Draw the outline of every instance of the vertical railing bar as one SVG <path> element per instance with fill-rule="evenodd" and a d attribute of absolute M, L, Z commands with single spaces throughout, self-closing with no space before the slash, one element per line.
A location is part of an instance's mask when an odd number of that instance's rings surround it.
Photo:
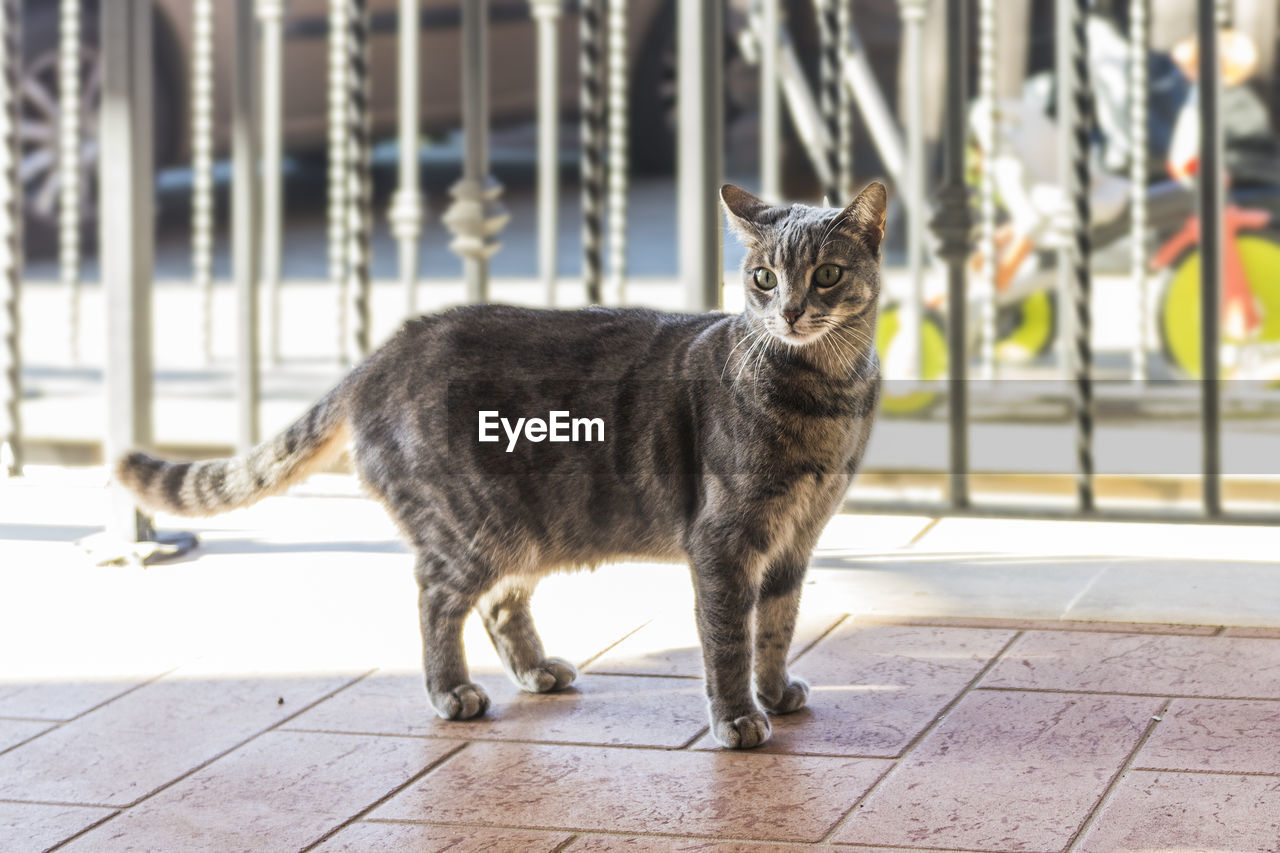
<path fill-rule="evenodd" d="M 945 160 L 943 183 L 938 192 L 938 211 L 931 224 L 939 239 L 938 255 L 947 265 L 948 392 L 950 503 L 954 509 L 966 509 L 970 503 L 968 483 L 968 418 L 966 328 L 966 274 L 969 251 L 970 216 L 965 179 L 965 162 L 967 110 L 967 51 L 965 46 L 968 0 L 946 0 L 946 90 L 944 132 Z"/>
<path fill-rule="evenodd" d="M 677 205 L 679 268 L 681 279 L 689 289 L 689 308 L 700 311 L 718 308 L 722 302 L 724 284 L 721 215 L 718 191 L 723 171 L 724 108 L 723 71 L 723 11 L 720 3 L 677 3 Z"/>
<path fill-rule="evenodd" d="M 213 189 L 213 101 L 214 93 L 213 50 L 215 5 L 212 0 L 193 0 L 192 21 L 191 129 L 192 167 L 192 262 L 193 276 L 200 298 L 201 335 L 202 349 L 206 363 L 213 360 L 213 273 L 214 209 L 215 201 Z"/>
<path fill-rule="evenodd" d="M 531 0 L 531 10 L 537 26 L 538 104 L 538 166 L 537 189 L 539 268 L 547 306 L 554 307 L 557 300 L 559 217 L 559 127 L 560 118 L 559 67 L 559 29 L 563 0 Z"/>
<path fill-rule="evenodd" d="M 463 258 L 467 297 L 470 302 L 486 302 L 489 297 L 489 259 L 501 247 L 496 238 L 509 217 L 499 200 L 503 187 L 489 173 L 487 41 L 487 4 L 481 0 L 462 0 L 462 97 L 464 144 L 464 175 L 451 189 L 453 201 L 444 218 L 445 224 L 456 234 L 450 248 Z"/>
<path fill-rule="evenodd" d="M 1215 20 L 1219 30 L 1230 28 L 1232 25 L 1233 12 L 1232 7 L 1232 0 L 1216 0 Z"/>
<path fill-rule="evenodd" d="M 1223 275 L 1223 138 L 1221 116 L 1221 75 L 1219 27 L 1220 8 L 1214 0 L 1198 0 L 1197 15 L 1198 51 L 1198 78 L 1201 150 L 1199 172 L 1199 215 L 1201 226 L 1201 283 L 1200 304 L 1201 326 L 1202 450 L 1202 500 L 1205 514 L 1211 517 L 1221 515 L 1220 362 L 1220 303 Z"/>
<path fill-rule="evenodd" d="M 154 253 L 152 118 L 152 20 L 149 0 L 103 0 L 101 20 L 101 43 L 103 70 L 99 172 L 100 199 L 100 247 L 106 319 L 105 386 L 107 428 L 104 445 L 105 458 L 112 461 L 131 449 L 153 444 L 152 278 Z M 150 519 L 138 511 L 129 493 L 120 484 L 112 484 L 107 533 L 124 543 L 141 542 L 154 536 Z M 6 6 L 17 6 L 17 0 L 7 0 Z"/>
<path fill-rule="evenodd" d="M 781 115 L 779 71 L 779 43 L 781 28 L 781 0 L 761 0 L 761 24 L 756 30 L 756 42 L 760 59 L 759 76 L 760 97 L 759 114 L 761 189 L 762 197 L 771 203 L 781 200 Z"/>
<path fill-rule="evenodd" d="M 261 270 L 260 213 L 260 149 L 256 90 L 259 55 L 258 30 L 253 0 L 235 0 L 232 118 L 233 157 L 232 213 L 232 249 L 237 311 L 236 387 L 237 393 L 237 446 L 241 453 L 247 452 L 259 441 L 260 392 L 258 284 Z"/>
<path fill-rule="evenodd" d="M 602 88 L 601 27 L 605 0 L 583 0 L 581 7 L 580 34 L 581 136 L 581 184 L 582 206 L 583 282 L 587 303 L 598 304 L 602 301 L 601 272 L 601 257 L 603 201 L 603 129 L 604 107 Z"/>
<path fill-rule="evenodd" d="M 370 315 L 372 233 L 372 137 L 370 93 L 371 89 L 368 0 L 352 0 L 348 20 L 351 31 L 347 41 L 350 51 L 348 81 L 350 88 L 348 99 L 350 128 L 348 138 L 350 146 L 347 203 L 349 247 L 347 253 L 352 333 L 349 350 L 361 359 L 369 354 L 371 340 Z"/>
<path fill-rule="evenodd" d="M 23 470 L 21 403 L 22 393 L 21 358 L 22 214 L 23 191 L 19 171 L 21 148 L 19 136 L 22 61 L 21 0 L 0 0 L 0 156 L 0 458 L 9 476 L 20 476 Z"/>
<path fill-rule="evenodd" d="M 606 64 L 607 68 L 608 205 L 609 247 L 609 304 L 622 305 L 626 297 L 628 198 L 628 135 L 627 0 L 608 0 Z"/>
<path fill-rule="evenodd" d="M 68 295 L 69 354 L 73 364 L 80 361 L 81 294 L 80 268 L 81 242 L 81 180 L 82 156 L 80 111 L 81 38 L 80 0 L 61 0 L 59 22 L 58 130 L 59 144 L 59 257 L 60 277 Z"/>
<path fill-rule="evenodd" d="M 981 258 L 980 347 L 980 375 L 985 380 L 993 380 L 996 374 L 995 357 L 997 326 L 996 192 L 993 168 L 998 155 L 999 141 L 996 111 L 996 63 L 997 45 L 996 0 L 978 0 L 978 120 L 980 124 L 979 138 L 984 150 L 979 184 L 980 214 L 979 254 Z"/>
<path fill-rule="evenodd" d="M 841 74 L 851 55 L 851 39 L 853 34 L 852 5 L 853 0 L 836 0 L 837 82 L 838 93 L 837 104 L 837 151 L 839 203 L 844 205 L 854 198 L 853 94 L 850 87 L 842 84 Z"/>
<path fill-rule="evenodd" d="M 1059 0 L 1057 7 L 1058 81 L 1057 116 L 1060 138 L 1059 169 L 1067 200 L 1062 235 L 1066 237 L 1060 263 L 1061 274 L 1069 277 L 1069 308 L 1062 313 L 1073 316 L 1070 367 L 1073 376 L 1076 431 L 1078 508 L 1085 514 L 1094 510 L 1093 414 L 1091 330 L 1090 223 L 1090 137 L 1092 126 L 1092 94 L 1088 65 L 1087 18 L 1088 0 Z"/>
<path fill-rule="evenodd" d="M 924 124 L 924 60 L 923 41 L 924 19 L 929 0 L 899 0 L 899 9 L 904 31 L 904 47 L 908 72 L 906 76 L 906 128 L 907 162 L 904 168 L 907 258 L 909 293 L 900 313 L 902 320 L 899 333 L 907 360 L 903 374 L 914 381 L 923 377 L 921 333 L 924 305 L 925 199 L 925 181 L 926 159 Z"/>
<path fill-rule="evenodd" d="M 1147 379 L 1147 355 L 1150 345 L 1150 277 L 1147 272 L 1147 231 L 1148 227 L 1147 204 L 1148 176 L 1148 91 L 1147 56 L 1149 41 L 1148 0 L 1129 0 L 1129 64 L 1130 176 L 1131 249 L 1130 264 L 1131 275 L 1136 291 L 1137 327 L 1131 361 L 1131 380 L 1137 384 Z"/>
<path fill-rule="evenodd" d="M 841 198 L 841 168 L 839 151 L 841 138 L 840 119 L 840 71 L 841 41 L 837 9 L 842 0 L 815 0 L 815 6 L 819 39 L 819 107 L 826 129 L 826 148 L 824 158 L 827 162 L 829 178 L 824 187 L 826 204 L 839 205 Z"/>
<path fill-rule="evenodd" d="M 349 349 L 348 322 L 348 283 L 349 216 L 347 194 L 349 187 L 350 152 L 349 131 L 349 49 L 347 43 L 350 34 L 348 24 L 350 0 L 329 0 L 328 33 L 328 117 L 327 232 L 329 276 L 338 290 L 338 328 L 337 357 L 340 362 L 349 363 L 354 356 Z"/>
<path fill-rule="evenodd" d="M 420 122 L 419 99 L 420 68 L 419 57 L 419 17 L 417 0 L 399 0 L 398 11 L 398 122 L 399 140 L 398 187 L 393 197 L 389 218 L 392 231 L 398 243 L 400 281 L 405 294 L 406 317 L 418 314 L 417 299 L 419 264 L 419 244 L 425 212 L 419 177 L 419 128 Z"/>
<path fill-rule="evenodd" d="M 268 296 L 268 355 L 273 364 L 280 362 L 281 293 L 283 222 L 283 22 L 286 0 L 258 0 L 257 13 L 261 26 L 262 128 L 262 211 L 261 272 Z"/>

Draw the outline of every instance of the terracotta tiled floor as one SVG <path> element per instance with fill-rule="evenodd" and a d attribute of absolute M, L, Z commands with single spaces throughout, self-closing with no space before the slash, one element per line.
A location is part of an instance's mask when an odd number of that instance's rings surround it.
<path fill-rule="evenodd" d="M 1277 852 L 1280 838 L 1280 615 L 1264 626 L 1173 623 L 1124 603 L 1125 622 L 993 614 L 939 580 L 916 613 L 886 614 L 884 602 L 904 602 L 904 578 L 920 584 L 919 563 L 944 552 L 954 572 L 981 565 L 988 588 L 993 564 L 1032 565 L 1051 556 L 1060 567 L 1044 595 L 1065 595 L 1064 614 L 1094 588 L 1108 560 L 1095 542 L 1074 558 L 1058 545 L 1017 543 L 994 559 L 987 540 L 968 551 L 953 528 L 930 555 L 929 524 L 836 521 L 819 553 L 853 566 L 814 574 L 807 590 L 791 668 L 813 683 L 809 708 L 775 720 L 772 741 L 751 753 L 726 753 L 709 740 L 685 571 L 637 565 L 548 581 L 535 603 L 549 651 L 575 659 L 583 672 L 575 687 L 559 695 L 522 695 L 502 675 L 476 624 L 466 630 L 474 673 L 494 700 L 489 716 L 474 723 L 445 723 L 430 715 L 417 669 L 416 618 L 406 556 L 376 523 L 356 517 L 350 539 L 315 541 L 329 514 L 351 518 L 356 504 L 314 497 L 281 499 L 205 533 L 207 548 L 195 561 L 148 569 L 90 569 L 62 539 L 28 526 L 0 543 L 0 851 L 280 850 L 363 851 L 687 851 L 780 853 L 787 850 L 904 851 Z M 860 552 L 895 589 L 850 608 Z M 1164 558 L 1126 555 L 1122 562 L 1148 573 Z M 1079 590 L 1062 589 L 1072 559 L 1082 564 Z"/>

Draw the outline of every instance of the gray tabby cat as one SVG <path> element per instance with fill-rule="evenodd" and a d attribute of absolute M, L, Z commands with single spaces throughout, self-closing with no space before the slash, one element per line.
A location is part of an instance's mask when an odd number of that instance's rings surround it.
<path fill-rule="evenodd" d="M 350 445 L 362 484 L 383 503 L 415 551 L 427 694 L 438 715 L 465 720 L 484 713 L 490 700 L 469 677 L 460 637 L 464 619 L 476 607 L 512 679 L 527 692 L 564 689 L 578 675 L 572 663 L 546 655 L 530 618 L 530 596 L 538 578 L 552 571 L 632 558 L 690 562 L 714 738 L 727 748 L 755 747 L 771 736 L 767 713 L 786 714 L 804 706 L 810 688 L 786 668 L 803 579 L 814 543 L 844 496 L 867 444 L 878 394 L 879 370 L 874 341 L 886 191 L 873 182 L 844 210 L 769 205 L 731 184 L 721 190 L 729 224 L 747 246 L 743 270 L 747 309 L 741 314 L 679 315 L 640 310 L 543 311 L 483 305 L 413 319 L 284 433 L 242 457 L 199 463 L 169 463 L 135 452 L 119 461 L 115 474 L 146 506 L 192 517 L 220 513 L 283 491 Z M 602 442 L 479 441 L 481 411 L 496 411 L 512 421 L 558 411 L 605 422 Z"/>

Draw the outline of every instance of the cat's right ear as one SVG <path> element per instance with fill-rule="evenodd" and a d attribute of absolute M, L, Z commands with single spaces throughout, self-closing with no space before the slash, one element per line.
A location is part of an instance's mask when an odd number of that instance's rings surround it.
<path fill-rule="evenodd" d="M 776 221 L 778 210 L 743 188 L 730 184 L 726 184 L 721 187 L 720 194 L 726 213 L 726 220 L 729 227 L 746 244 L 757 242 L 762 236 L 765 228 Z"/>

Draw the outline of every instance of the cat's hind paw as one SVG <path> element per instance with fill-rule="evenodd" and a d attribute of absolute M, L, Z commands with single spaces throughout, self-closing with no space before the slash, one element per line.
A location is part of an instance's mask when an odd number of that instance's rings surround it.
<path fill-rule="evenodd" d="M 465 720 L 477 717 L 485 713 L 489 707 L 490 701 L 485 691 L 478 684 L 468 683 L 458 686 L 447 692 L 432 694 L 430 698 L 432 705 L 439 717 L 448 720 Z"/>
<path fill-rule="evenodd" d="M 773 691 L 767 695 L 762 692 L 757 692 L 757 698 L 761 705 L 768 713 L 776 715 L 788 714 L 798 710 L 806 705 L 810 691 L 810 686 L 806 681 L 800 678 L 793 678 L 778 691 Z"/>
<path fill-rule="evenodd" d="M 573 664 L 560 658 L 553 657 L 542 660 L 536 667 L 518 676 L 517 680 L 520 687 L 527 692 L 538 693 L 558 691 L 570 685 L 578 677 L 578 671 Z"/>
<path fill-rule="evenodd" d="M 771 726 L 766 715 L 758 710 L 739 717 L 713 720 L 712 727 L 713 736 L 721 746 L 731 749 L 744 749 L 756 747 L 767 741 L 771 735 Z"/>

